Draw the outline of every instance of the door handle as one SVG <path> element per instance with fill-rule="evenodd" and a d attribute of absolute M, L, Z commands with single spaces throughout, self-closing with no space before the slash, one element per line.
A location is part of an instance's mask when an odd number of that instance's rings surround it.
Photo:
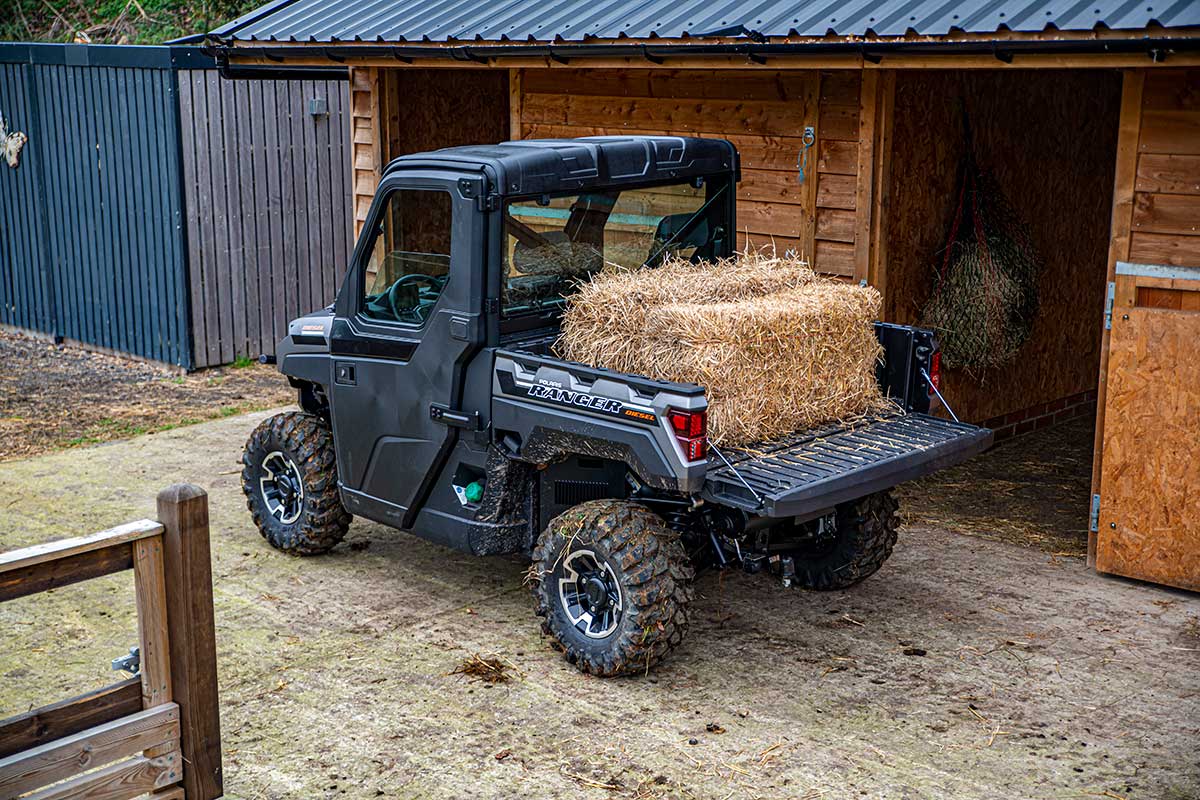
<path fill-rule="evenodd" d="M 467 412 L 452 409 L 444 404 L 435 403 L 430 405 L 430 418 L 434 421 L 450 426 L 475 431 L 479 430 L 479 412 L 475 411 Z"/>

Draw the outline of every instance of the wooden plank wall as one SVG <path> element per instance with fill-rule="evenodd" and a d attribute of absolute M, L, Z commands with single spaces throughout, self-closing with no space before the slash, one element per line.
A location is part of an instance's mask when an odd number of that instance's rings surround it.
<path fill-rule="evenodd" d="M 739 245 L 774 244 L 813 257 L 817 270 L 850 277 L 856 274 L 855 241 L 865 242 L 864 216 L 858 213 L 859 201 L 872 195 L 858 191 L 861 75 L 857 72 L 684 70 L 660 69 L 620 70 L 527 70 L 513 71 L 512 138 L 545 138 L 616 134 L 701 135 L 729 138 L 743 158 L 738 198 Z M 798 182 L 797 161 L 805 126 L 815 126 L 818 140 L 808 155 L 808 178 L 803 185 Z"/>
<path fill-rule="evenodd" d="M 350 123 L 354 233 L 356 239 L 365 221 L 383 166 L 379 143 L 379 133 L 376 121 L 376 106 L 379 96 L 379 68 L 355 68 L 350 70 L 351 114 Z"/>
<path fill-rule="evenodd" d="M 476 69 L 353 68 L 351 72 L 352 116 L 348 123 L 351 127 L 352 143 L 354 228 L 356 236 L 364 223 L 384 168 L 389 160 L 401 155 L 460 145 L 495 143 L 508 139 L 509 113 L 508 71 Z"/>
<path fill-rule="evenodd" d="M 1029 339 L 1013 363 L 981 372 L 943 371 L 943 391 L 961 418 L 981 422 L 1095 389 L 1100 360 L 1105 278 L 1121 90 L 1121 73 L 1107 70 L 912 71 L 897 71 L 889 156 L 889 206 L 886 216 L 886 290 L 884 320 L 915 325 L 933 289 L 934 277 L 957 205 L 960 165 L 965 143 L 959 100 L 965 101 L 974 129 L 978 162 L 993 173 L 1004 194 L 1030 228 L 1033 241 L 1045 264 L 1040 283 L 1041 308 Z"/>
<path fill-rule="evenodd" d="M 859 176 L 868 177 L 870 160 L 869 147 L 863 147 L 859 141 L 863 82 L 862 73 L 850 70 L 822 74 L 818 120 L 818 166 L 816 206 L 816 223 L 814 237 L 815 268 L 826 273 L 860 278 L 867 277 L 862 269 L 856 276 L 856 242 L 866 243 L 859 217 L 865 218 L 869 208 L 869 193 L 863 208 L 863 215 L 859 214 Z M 869 79 L 873 88 L 875 77 L 872 73 Z M 861 163 L 863 154 L 868 158 L 866 165 Z"/>
<path fill-rule="evenodd" d="M 1127 260 L 1137 263 L 1200 266 L 1200 70 L 1146 70 L 1142 91 L 1140 129 L 1136 148 L 1137 158 Z"/>
<path fill-rule="evenodd" d="M 273 353 L 290 319 L 326 305 L 333 301 L 352 249 L 351 225 L 348 87 L 344 81 L 231 81 L 222 79 L 215 69 L 179 72 L 180 110 L 194 358 L 196 368 L 230 363 L 238 357 Z M 311 115 L 309 103 L 313 98 L 324 101 L 329 114 Z"/>

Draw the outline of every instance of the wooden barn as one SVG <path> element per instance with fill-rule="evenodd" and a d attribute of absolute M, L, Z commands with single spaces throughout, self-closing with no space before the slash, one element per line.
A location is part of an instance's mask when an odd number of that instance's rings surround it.
<path fill-rule="evenodd" d="M 382 166 L 396 155 L 446 146 L 513 139 L 635 133 L 717 136 L 732 140 L 742 155 L 738 216 L 740 242 L 785 247 L 808 255 L 817 270 L 879 287 L 888 322 L 921 323 L 950 241 L 962 221 L 964 163 L 974 164 L 1022 225 L 1041 266 L 1036 278 L 1037 308 L 1016 357 L 1000 365 L 946 371 L 945 395 L 960 417 L 994 427 L 998 440 L 1092 413 L 1096 419 L 1092 491 L 1077 498 L 1081 516 L 1091 511 L 1090 556 L 1099 570 L 1200 590 L 1200 4 L 1134 5 L 1101 0 L 1086 5 L 1030 0 L 951 3 L 860 3 L 630 2 L 622 0 L 431 4 L 405 0 L 380 7 L 323 0 L 278 0 L 209 34 L 209 44 L 228 65 L 349 66 L 351 78 L 355 224 L 365 217 Z"/>

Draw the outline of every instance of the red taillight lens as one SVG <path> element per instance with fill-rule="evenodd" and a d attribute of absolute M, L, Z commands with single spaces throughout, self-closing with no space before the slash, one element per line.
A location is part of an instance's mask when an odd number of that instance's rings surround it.
<path fill-rule="evenodd" d="M 694 438 L 706 436 L 706 411 L 690 412 L 672 410 L 668 413 L 668 417 L 674 430 L 678 436 L 685 438 Z"/>
<path fill-rule="evenodd" d="M 940 374 L 940 361 L 941 359 L 940 350 L 932 354 L 930 365 L 930 378 L 931 386 L 928 394 L 933 397 L 935 389 L 940 391 L 941 387 Z"/>
<path fill-rule="evenodd" d="M 667 415 L 673 431 L 688 461 L 696 461 L 704 459 L 707 451 L 706 422 L 707 416 L 706 411 L 686 411 L 670 410 Z"/>

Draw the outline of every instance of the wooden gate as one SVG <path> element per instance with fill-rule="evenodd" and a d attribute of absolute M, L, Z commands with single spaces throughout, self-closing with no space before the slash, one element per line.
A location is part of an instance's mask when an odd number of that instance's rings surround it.
<path fill-rule="evenodd" d="M 1143 265 L 1118 262 L 1113 289 L 1103 436 L 1103 453 L 1097 524 L 1096 568 L 1101 571 L 1200 591 L 1200 359 L 1196 359 L 1196 345 L 1200 340 L 1200 268 Z"/>
<path fill-rule="evenodd" d="M 143 520 L 98 533 L 0 554 L 0 603 L 132 568 L 138 620 L 139 661 L 134 678 L 0 721 L 0 798 L 31 800 L 125 800 L 144 796 L 149 800 L 214 800 L 222 795 L 222 781 L 207 496 L 200 488 L 178 483 L 158 495 L 158 521 Z"/>

